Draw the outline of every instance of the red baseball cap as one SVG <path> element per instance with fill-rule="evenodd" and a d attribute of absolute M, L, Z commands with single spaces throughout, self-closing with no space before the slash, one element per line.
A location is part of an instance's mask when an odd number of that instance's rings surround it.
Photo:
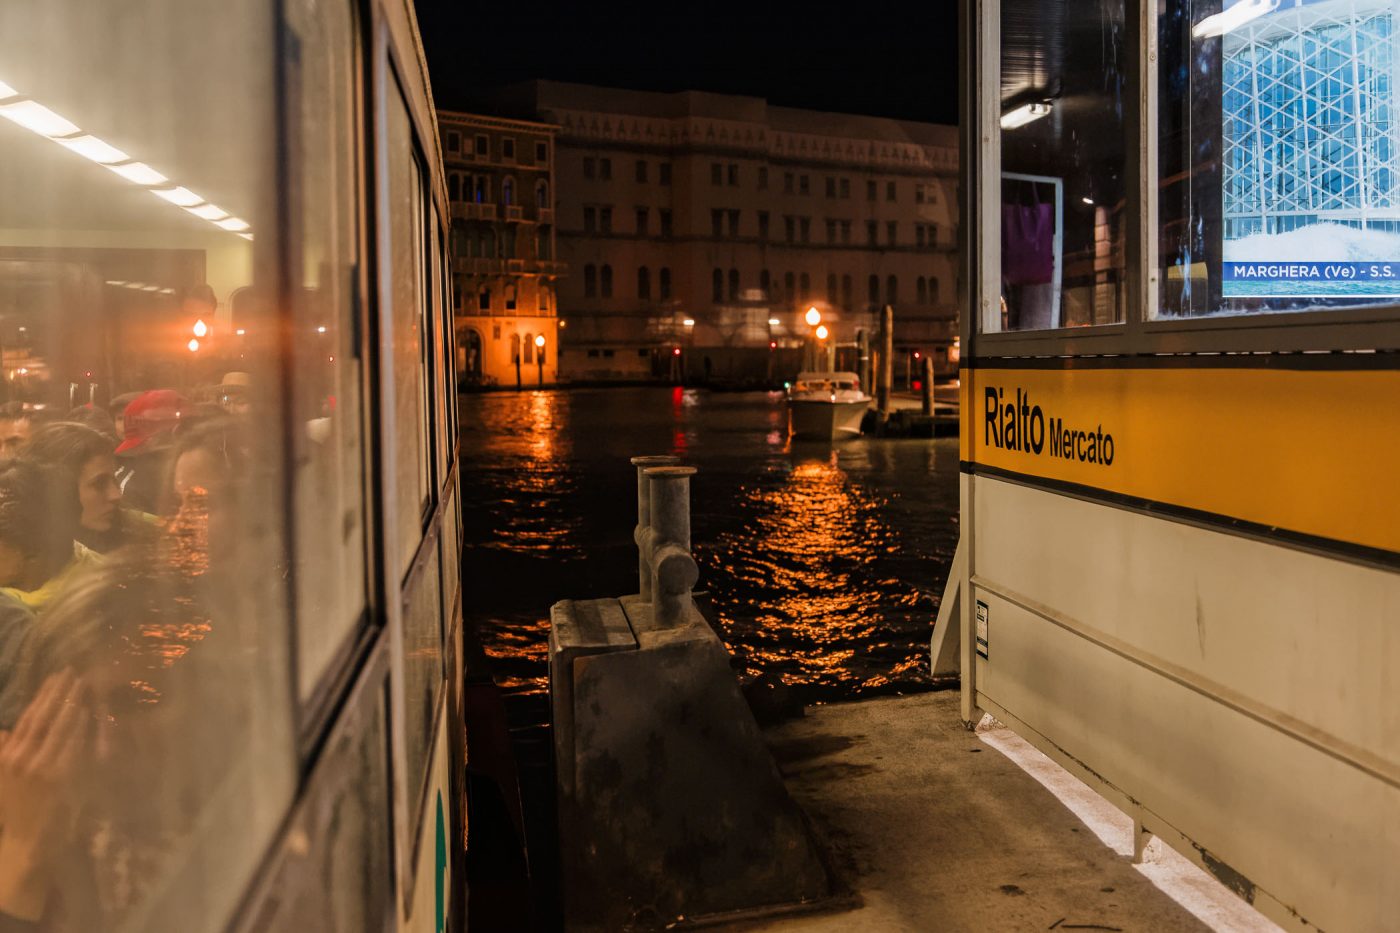
<path fill-rule="evenodd" d="M 183 412 L 190 409 L 190 402 L 177 392 L 169 389 L 158 389 L 144 392 L 131 401 L 123 411 L 124 438 L 114 451 L 117 455 L 137 449 L 153 438 L 173 430 L 179 422 Z"/>

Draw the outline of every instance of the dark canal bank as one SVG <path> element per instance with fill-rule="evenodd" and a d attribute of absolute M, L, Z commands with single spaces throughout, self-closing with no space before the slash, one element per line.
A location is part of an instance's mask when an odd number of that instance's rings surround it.
<path fill-rule="evenodd" d="M 723 636 L 747 673 L 777 674 L 808 703 L 927 689 L 927 647 L 943 583 L 957 539 L 957 440 L 856 440 L 834 445 L 789 441 L 783 399 L 776 393 L 712 393 L 704 390 L 649 387 L 466 395 L 462 397 L 465 609 L 490 656 L 498 684 L 518 695 L 545 691 L 549 605 L 560 599 L 614 596 L 635 592 L 635 481 L 628 457 L 672 452 L 700 469 L 692 485 L 692 535 L 703 588 L 710 591 Z"/>

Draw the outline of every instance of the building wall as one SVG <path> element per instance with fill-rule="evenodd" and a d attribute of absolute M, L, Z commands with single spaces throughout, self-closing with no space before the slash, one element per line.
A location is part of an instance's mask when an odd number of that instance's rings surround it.
<path fill-rule="evenodd" d="M 945 373 L 956 368 L 949 355 L 956 333 L 956 128 L 774 107 L 759 99 L 698 93 L 658 94 L 533 81 L 517 90 L 525 107 L 560 128 L 555 162 L 559 255 L 571 271 L 559 284 L 563 379 L 647 377 L 669 373 L 669 355 L 681 347 L 687 372 L 701 375 L 707 355 L 716 378 L 763 378 L 771 345 L 790 350 L 807 338 L 804 310 L 815 304 L 838 342 L 853 342 L 858 327 L 873 331 L 882 304 L 894 305 L 899 350 L 932 353 Z M 662 269 L 669 274 L 669 290 L 662 291 Z M 875 296 L 870 295 L 870 276 L 879 281 Z M 835 294 L 827 294 L 830 275 L 835 275 Z M 643 267 L 649 289 L 638 287 Z M 873 245 L 866 226 L 876 225 Z"/>
<path fill-rule="evenodd" d="M 442 111 L 439 115 L 453 222 L 452 241 L 458 377 L 461 384 L 514 385 L 518 376 L 523 385 L 557 382 L 559 341 L 557 283 L 565 268 L 557 259 L 554 210 L 555 127 L 545 124 Z M 534 338 L 544 335 L 543 364 Z"/>

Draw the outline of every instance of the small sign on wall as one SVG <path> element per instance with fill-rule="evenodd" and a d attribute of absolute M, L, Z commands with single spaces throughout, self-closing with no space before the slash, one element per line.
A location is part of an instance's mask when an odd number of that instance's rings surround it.
<path fill-rule="evenodd" d="M 976 604 L 975 623 L 975 648 L 977 655 L 985 659 L 988 659 L 989 627 L 989 609 L 987 604 L 979 600 Z"/>

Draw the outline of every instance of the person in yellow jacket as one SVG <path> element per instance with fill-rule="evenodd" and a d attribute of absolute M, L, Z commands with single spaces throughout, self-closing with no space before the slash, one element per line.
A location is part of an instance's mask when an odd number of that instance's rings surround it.
<path fill-rule="evenodd" d="M 0 591 L 37 612 L 98 557 L 95 553 L 76 541 L 79 511 L 67 474 L 61 469 L 24 460 L 15 460 L 0 464 Z"/>

